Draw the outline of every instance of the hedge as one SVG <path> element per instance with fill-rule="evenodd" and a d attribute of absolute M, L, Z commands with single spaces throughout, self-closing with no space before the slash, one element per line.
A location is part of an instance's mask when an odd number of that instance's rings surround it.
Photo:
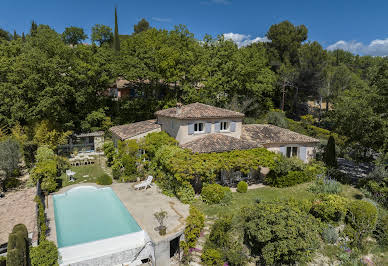
<path fill-rule="evenodd" d="M 97 178 L 97 179 L 96 183 L 100 185 L 111 185 L 112 183 L 112 179 L 109 175 L 105 174 L 102 175 Z"/>
<path fill-rule="evenodd" d="M 42 241 L 46 239 L 47 226 L 46 223 L 45 211 L 44 206 L 41 200 L 37 195 L 35 198 L 35 202 L 37 203 L 38 207 L 38 215 L 37 220 L 38 218 L 38 224 L 40 232 L 39 241 Z"/>

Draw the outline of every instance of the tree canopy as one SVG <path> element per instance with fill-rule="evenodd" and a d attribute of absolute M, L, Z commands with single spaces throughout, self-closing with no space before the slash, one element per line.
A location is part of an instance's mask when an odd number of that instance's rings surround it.
<path fill-rule="evenodd" d="M 82 28 L 72 26 L 70 27 L 66 27 L 64 32 L 62 34 L 63 41 L 67 44 L 76 45 L 87 38 L 87 36 Z"/>
<path fill-rule="evenodd" d="M 134 25 L 133 29 L 135 34 L 138 34 L 139 33 L 147 30 L 151 28 L 150 27 L 149 23 L 146 19 L 142 18 L 138 23 Z"/>

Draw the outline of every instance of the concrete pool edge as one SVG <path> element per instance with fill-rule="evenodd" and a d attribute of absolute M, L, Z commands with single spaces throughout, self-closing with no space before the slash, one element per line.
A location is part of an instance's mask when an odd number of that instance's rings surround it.
<path fill-rule="evenodd" d="M 59 265 L 72 265 L 83 262 L 81 263 L 86 266 L 88 262 L 92 265 L 97 261 L 109 256 L 111 260 L 122 260 L 122 258 L 114 258 L 120 254 L 127 253 L 126 258 L 127 262 L 132 262 L 138 260 L 138 256 L 143 256 L 139 258 L 144 260 L 144 257 L 153 257 L 153 252 L 152 243 L 145 230 L 137 232 L 101 240 L 60 248 L 58 250 L 62 258 Z M 137 254 L 139 249 L 141 250 L 147 247 L 147 245 L 152 248 L 148 254 Z M 109 255 L 115 255 L 113 257 Z"/>

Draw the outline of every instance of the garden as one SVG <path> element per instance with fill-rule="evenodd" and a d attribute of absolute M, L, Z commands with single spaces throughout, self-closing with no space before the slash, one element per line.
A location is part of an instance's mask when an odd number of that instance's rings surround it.
<path fill-rule="evenodd" d="M 140 176 L 153 175 L 163 194 L 178 198 L 183 202 L 191 205 L 190 217 L 186 219 L 186 240 L 180 244 L 183 249 L 182 262 L 188 263 L 195 252 L 200 252 L 202 261 L 205 265 L 245 265 L 249 261 L 264 265 L 273 264 L 320 263 L 326 264 L 337 263 L 348 265 L 366 264 L 370 262 L 377 264 L 386 264 L 388 252 L 387 246 L 388 224 L 388 216 L 385 204 L 387 172 L 379 166 L 368 176 L 355 184 L 343 173 L 336 168 L 335 147 L 335 138 L 330 137 L 321 161 L 314 161 L 306 164 L 294 158 L 287 158 L 260 148 L 250 150 L 208 154 L 194 154 L 177 146 L 176 141 L 163 132 L 149 134 L 142 140 L 138 142 L 131 140 L 120 143 L 116 151 L 111 143 L 105 145 L 105 153 L 116 178 L 124 182 L 132 181 L 131 176 Z M 269 173 L 257 180 L 263 182 L 265 186 L 255 189 L 247 189 L 249 180 L 241 181 L 237 184 L 236 192 L 232 192 L 230 188 L 219 184 L 222 170 L 238 171 L 246 175 L 264 166 L 270 169 Z M 204 223 L 208 218 L 215 221 L 202 249 L 198 251 L 196 247 L 198 238 L 202 238 Z"/>

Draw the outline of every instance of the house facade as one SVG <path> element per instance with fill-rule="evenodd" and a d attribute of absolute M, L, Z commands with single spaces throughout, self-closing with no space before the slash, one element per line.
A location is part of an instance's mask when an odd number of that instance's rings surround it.
<path fill-rule="evenodd" d="M 115 143 L 119 140 L 134 139 L 138 139 L 152 132 L 164 131 L 177 140 L 182 148 L 190 149 L 194 152 L 199 153 L 224 152 L 234 150 L 243 150 L 264 147 L 274 152 L 281 153 L 287 157 L 298 157 L 306 163 L 315 157 L 316 147 L 319 142 L 318 140 L 286 129 L 271 125 L 259 124 L 245 125 L 243 122 L 244 114 L 229 110 L 199 103 L 192 103 L 194 104 L 184 105 L 179 104 L 175 107 L 155 112 L 156 120 L 150 120 L 124 125 L 114 127 L 110 129 Z"/>

